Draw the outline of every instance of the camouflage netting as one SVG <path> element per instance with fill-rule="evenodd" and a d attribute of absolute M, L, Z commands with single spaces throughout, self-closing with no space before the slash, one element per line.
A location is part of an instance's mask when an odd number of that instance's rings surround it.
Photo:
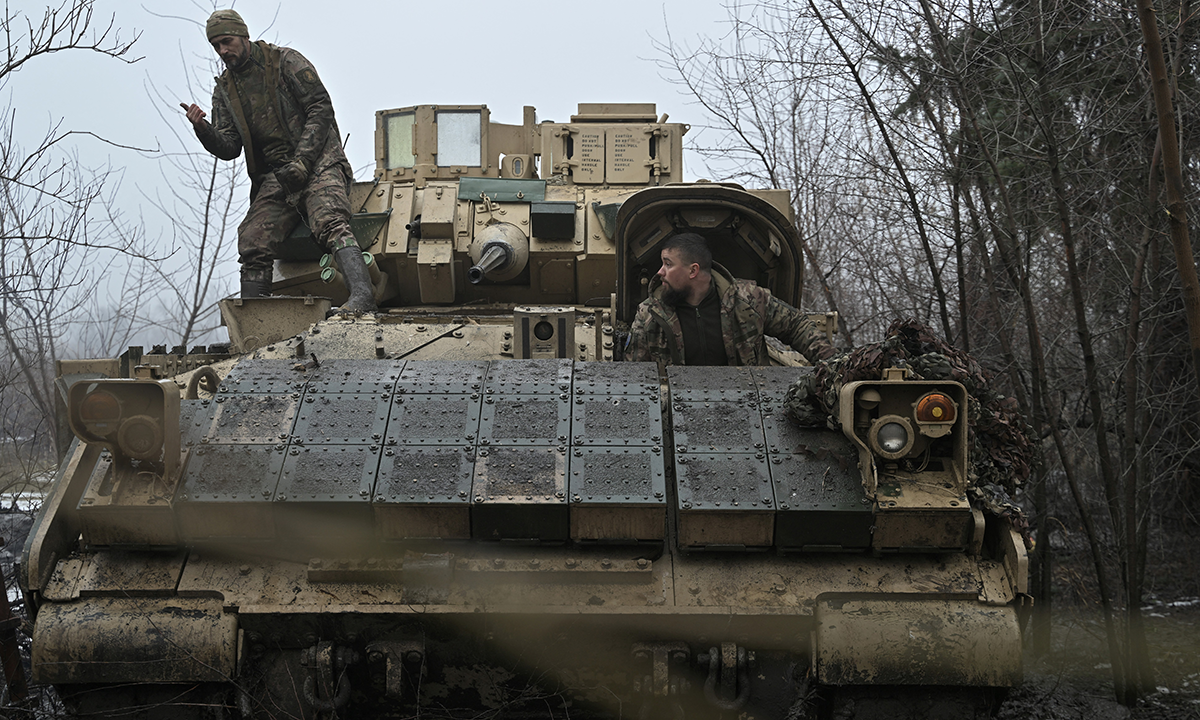
<path fill-rule="evenodd" d="M 1010 517 L 1017 528 L 1027 535 L 1027 523 L 1020 509 L 1011 496 L 1029 476 L 1036 449 L 1032 429 L 1018 410 L 1016 400 L 992 391 L 992 376 L 971 356 L 947 344 L 928 326 L 911 319 L 894 321 L 888 329 L 884 341 L 861 346 L 817 363 L 812 373 L 789 388 L 784 407 L 801 423 L 811 427 L 830 425 L 837 428 L 838 393 L 845 383 L 863 380 L 880 380 L 884 369 L 903 363 L 909 367 L 915 379 L 957 381 L 963 385 L 970 397 L 968 404 L 969 452 L 972 462 L 969 481 L 972 495 L 995 514 Z"/>

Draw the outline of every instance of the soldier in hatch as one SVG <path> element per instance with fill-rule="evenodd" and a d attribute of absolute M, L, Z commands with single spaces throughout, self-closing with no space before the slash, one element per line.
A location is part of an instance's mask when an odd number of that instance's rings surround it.
<path fill-rule="evenodd" d="M 774 336 L 802 354 L 812 363 L 834 355 L 834 348 L 806 315 L 749 281 L 736 279 L 721 265 L 713 263 L 711 253 L 703 237 L 693 232 L 673 235 L 665 243 L 661 252 L 662 266 L 650 284 L 650 297 L 641 303 L 631 326 L 625 360 L 656 361 L 661 364 L 712 365 L 765 365 L 770 362 L 764 335 Z"/>
<path fill-rule="evenodd" d="M 227 68 L 216 80 L 212 101 L 212 123 L 197 104 L 182 104 L 199 140 L 210 153 L 223 160 L 234 160 L 245 149 L 246 165 L 251 181 L 251 206 L 238 232 L 242 298 L 269 295 L 276 249 L 305 218 L 315 238 L 333 253 L 351 294 L 343 309 L 352 312 L 376 311 L 368 271 L 350 226 L 349 188 L 353 174 L 343 150 L 331 100 L 312 65 L 297 51 L 260 41 L 250 42 L 247 25 L 235 10 L 218 10 L 209 17 L 206 26 L 207 38 Z"/>

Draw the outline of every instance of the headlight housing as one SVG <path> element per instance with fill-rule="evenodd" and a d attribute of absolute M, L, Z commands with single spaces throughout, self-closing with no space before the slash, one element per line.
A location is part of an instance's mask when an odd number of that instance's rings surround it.
<path fill-rule="evenodd" d="M 913 447 L 915 434 L 912 425 L 907 418 L 896 415 L 885 415 L 875 420 L 872 424 L 868 433 L 868 442 L 875 453 L 886 459 L 893 460 L 901 458 L 908 454 Z"/>
<path fill-rule="evenodd" d="M 938 380 L 912 380 L 907 368 L 888 368 L 879 381 L 856 381 L 845 384 L 840 390 L 838 416 L 844 435 L 858 446 L 865 487 L 873 493 L 881 471 L 893 478 L 912 478 L 921 473 L 928 481 L 960 494 L 966 490 L 969 472 L 967 461 L 968 433 L 967 421 L 968 395 L 960 382 Z"/>
<path fill-rule="evenodd" d="M 169 380 L 126 379 L 82 380 L 72 385 L 68 393 L 68 418 L 71 429 L 81 441 L 103 445 L 109 449 L 118 463 L 132 459 L 164 463 L 168 478 L 178 463 L 180 451 L 179 417 L 180 399 L 178 385 Z"/>
<path fill-rule="evenodd" d="M 920 397 L 914 404 L 914 417 L 921 434 L 933 438 L 942 437 L 951 431 L 959 417 L 958 404 L 946 392 L 938 391 L 931 391 Z"/>

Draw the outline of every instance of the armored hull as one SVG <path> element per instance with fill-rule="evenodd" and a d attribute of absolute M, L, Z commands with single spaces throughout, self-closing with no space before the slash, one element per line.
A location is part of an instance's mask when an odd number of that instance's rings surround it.
<path fill-rule="evenodd" d="M 793 353 L 777 350 L 775 367 L 692 368 L 619 361 L 622 329 L 645 291 L 661 242 L 673 229 L 704 230 L 717 256 L 795 303 L 799 289 L 798 239 L 775 195 L 710 184 L 659 185 L 682 128 L 582 109 L 578 126 L 542 128 L 541 137 L 624 137 L 585 125 L 597 118 L 659 141 L 640 187 L 619 186 L 628 153 L 608 156 L 592 186 L 577 145 L 541 151 L 542 167 L 567 168 L 551 182 L 499 175 L 483 187 L 438 178 L 440 166 L 383 167 L 379 181 L 355 187 L 362 205 L 410 196 L 361 215 L 355 226 L 378 271 L 379 316 L 323 318 L 330 303 L 313 295 L 316 260 L 282 260 L 276 284 L 293 280 L 294 296 L 224 301 L 233 352 L 127 354 L 121 359 L 67 363 L 62 367 L 68 419 L 77 436 L 27 544 L 22 581 L 34 617 L 34 681 L 54 684 L 77 711 L 168 717 L 476 717 L 800 717 L 828 710 L 887 714 L 898 696 L 912 714 L 929 715 L 931 697 L 957 717 L 988 710 L 994 694 L 1018 681 L 1027 572 L 1024 542 L 1007 521 L 974 506 L 968 496 L 966 394 L 957 383 L 914 382 L 902 372 L 844 388 L 842 420 L 804 428 L 782 410 L 787 388 L 810 372 Z M 876 437 L 893 425 L 909 433 L 903 448 Z M 529 233 L 484 232 L 494 219 Z M 542 201 L 523 197 L 532 183 L 541 183 Z M 931 398 L 940 403 L 936 419 L 922 414 Z"/>

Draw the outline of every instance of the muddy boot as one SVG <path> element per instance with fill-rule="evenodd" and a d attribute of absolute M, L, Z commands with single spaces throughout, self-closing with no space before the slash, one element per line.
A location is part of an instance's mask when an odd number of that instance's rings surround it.
<path fill-rule="evenodd" d="M 360 250 L 356 247 L 348 247 L 337 251 L 334 256 L 349 291 L 349 297 L 340 309 L 344 312 L 363 313 L 374 312 L 378 309 L 373 297 L 374 293 L 369 273 Z"/>
<path fill-rule="evenodd" d="M 270 295 L 272 284 L 271 270 L 242 270 L 241 275 L 241 299 L 263 297 Z"/>

